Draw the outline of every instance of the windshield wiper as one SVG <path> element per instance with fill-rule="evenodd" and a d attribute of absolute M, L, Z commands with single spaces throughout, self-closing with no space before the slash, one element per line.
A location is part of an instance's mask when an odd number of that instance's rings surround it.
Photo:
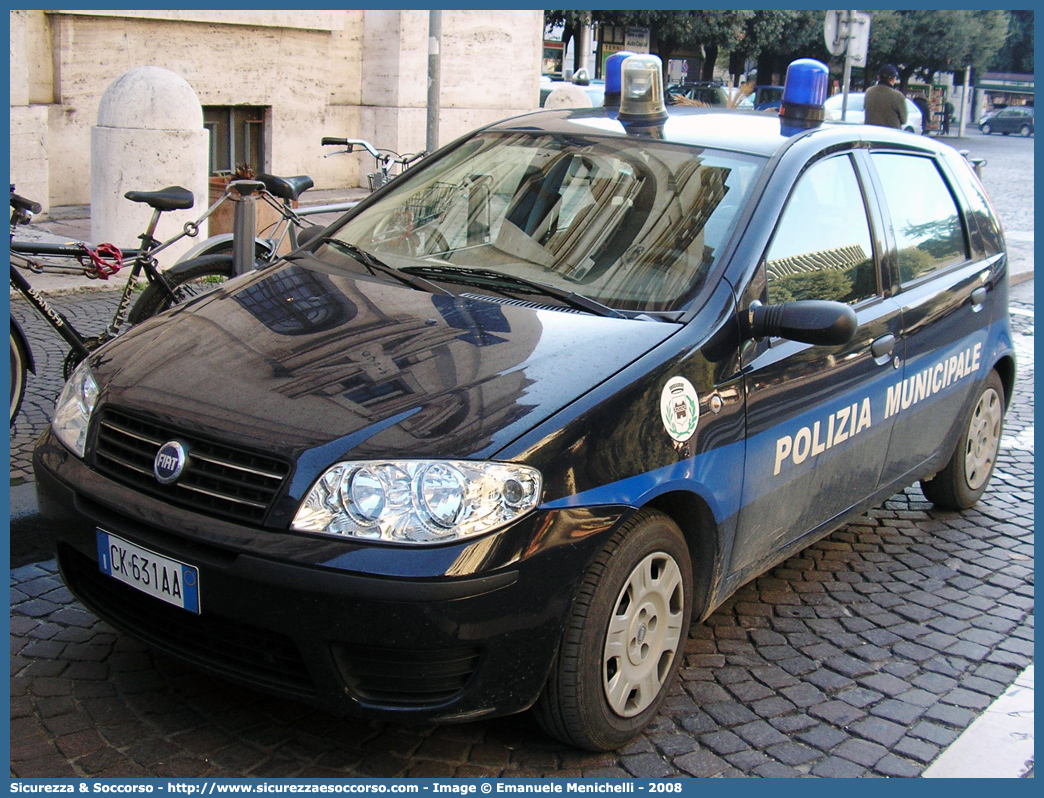
<path fill-rule="evenodd" d="M 524 293 L 534 293 L 554 297 L 570 307 L 602 316 L 626 319 L 625 315 L 610 307 L 590 298 L 562 289 L 520 277 L 491 270 L 464 268 L 445 265 L 404 266 L 403 271 L 412 274 L 422 274 L 432 278 L 455 282 L 459 282 L 500 289 L 511 286 L 529 290 Z"/>
<path fill-rule="evenodd" d="M 452 292 L 422 277 L 412 275 L 403 270 L 399 270 L 384 263 L 371 254 L 356 245 L 331 237 L 326 237 L 321 241 L 337 249 L 342 250 L 357 260 L 369 270 L 372 275 L 379 272 L 413 288 L 435 294 L 453 296 Z"/>

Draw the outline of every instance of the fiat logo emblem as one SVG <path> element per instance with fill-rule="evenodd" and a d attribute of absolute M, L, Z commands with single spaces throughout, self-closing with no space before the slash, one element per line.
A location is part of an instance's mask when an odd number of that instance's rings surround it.
<path fill-rule="evenodd" d="M 160 447 L 154 459 L 153 473 L 158 482 L 165 485 L 173 484 L 180 476 L 187 462 L 187 452 L 185 446 L 177 441 L 169 441 Z"/>

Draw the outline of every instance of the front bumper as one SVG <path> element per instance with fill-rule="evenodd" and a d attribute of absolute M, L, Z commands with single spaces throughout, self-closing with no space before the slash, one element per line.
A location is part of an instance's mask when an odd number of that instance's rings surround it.
<path fill-rule="evenodd" d="M 105 479 L 69 453 L 47 432 L 33 453 L 40 512 L 57 523 L 57 560 L 69 589 L 99 617 L 168 653 L 227 678 L 344 714 L 424 720 L 464 719 L 522 711 L 536 700 L 547 678 L 573 598 L 586 569 L 629 508 L 618 507 L 539 511 L 498 532 L 467 543 L 430 547 L 377 546 L 240 526 L 173 507 Z M 97 565 L 96 530 L 100 528 L 159 554 L 199 568 L 200 615 L 176 608 L 102 574 Z"/>

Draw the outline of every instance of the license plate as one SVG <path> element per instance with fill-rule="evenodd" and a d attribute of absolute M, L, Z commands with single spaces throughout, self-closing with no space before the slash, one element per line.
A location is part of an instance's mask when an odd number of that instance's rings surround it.
<path fill-rule="evenodd" d="M 102 572 L 140 591 L 173 605 L 197 614 L 200 612 L 198 575 L 196 567 L 162 556 L 98 528 L 96 532 L 99 568 Z"/>

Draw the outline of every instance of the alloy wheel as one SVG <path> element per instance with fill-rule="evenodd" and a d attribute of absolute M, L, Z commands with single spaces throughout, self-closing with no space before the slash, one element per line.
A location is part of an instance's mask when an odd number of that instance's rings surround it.
<path fill-rule="evenodd" d="M 971 418 L 965 452 L 965 475 L 969 487 L 975 490 L 981 487 L 989 476 L 998 451 L 1003 413 L 1001 398 L 995 390 L 989 389 L 980 396 Z"/>
<path fill-rule="evenodd" d="M 669 673 L 683 635 L 684 598 L 681 572 L 675 560 L 667 553 L 657 552 L 646 556 L 633 570 L 619 594 L 609 623 L 603 657 L 603 685 L 608 704 L 615 713 L 623 717 L 634 717 L 653 703 Z"/>

